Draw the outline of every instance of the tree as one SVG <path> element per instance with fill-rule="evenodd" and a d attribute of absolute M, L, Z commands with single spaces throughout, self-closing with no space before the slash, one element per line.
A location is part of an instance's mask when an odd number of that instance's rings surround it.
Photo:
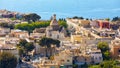
<path fill-rule="evenodd" d="M 104 59 L 108 60 L 112 57 L 110 57 L 110 53 L 107 49 L 107 51 L 103 52 L 103 55 Z"/>
<path fill-rule="evenodd" d="M 114 21 L 119 21 L 120 19 L 120 17 L 115 17 L 111 20 Z"/>
<path fill-rule="evenodd" d="M 103 52 L 107 51 L 108 49 L 109 51 L 109 46 L 107 42 L 99 42 L 97 45 L 98 48 Z"/>
<path fill-rule="evenodd" d="M 72 68 L 73 67 L 74 68 L 78 68 L 78 65 L 77 64 L 73 64 Z"/>
<path fill-rule="evenodd" d="M 41 22 L 28 23 L 24 23 L 15 25 L 15 29 L 25 30 L 29 32 L 31 32 L 36 28 L 40 28 L 49 26 L 50 22 L 48 21 L 43 21 Z"/>
<path fill-rule="evenodd" d="M 35 47 L 33 43 L 29 42 L 28 43 L 25 39 L 21 39 L 23 40 L 20 40 L 19 44 L 17 45 L 19 52 L 20 57 L 21 55 L 28 54 L 28 52 L 32 51 Z"/>
<path fill-rule="evenodd" d="M 78 16 L 74 16 L 73 19 L 78 19 Z"/>
<path fill-rule="evenodd" d="M 5 52 L 1 52 L 0 55 L 0 68 L 16 68 L 17 64 L 17 59 L 13 54 Z"/>
<path fill-rule="evenodd" d="M 86 20 L 89 20 L 89 18 L 86 18 Z"/>
<path fill-rule="evenodd" d="M 79 19 L 85 19 L 83 17 L 79 17 Z"/>
<path fill-rule="evenodd" d="M 14 28 L 14 24 L 2 23 L 0 23 L 0 25 L 1 27 L 13 29 Z"/>
<path fill-rule="evenodd" d="M 27 42 L 25 39 L 21 39 L 18 45 L 18 46 L 25 47 L 25 46 L 27 43 Z"/>
<path fill-rule="evenodd" d="M 30 13 L 32 14 L 28 14 L 24 16 L 24 19 L 30 23 L 30 22 L 34 22 L 39 20 L 41 17 L 35 13 Z"/>
<path fill-rule="evenodd" d="M 29 42 L 25 44 L 25 50 L 28 52 L 32 51 L 35 47 L 33 43 L 31 42 Z"/>
<path fill-rule="evenodd" d="M 15 25 L 14 29 L 15 28 L 16 29 L 25 30 L 29 32 L 30 33 L 36 28 L 41 28 L 46 27 L 50 25 L 50 21 L 35 21 L 37 22 L 29 23 L 24 23 Z M 66 21 L 62 20 L 63 21 L 58 21 L 59 25 L 65 27 L 66 29 L 68 25 L 67 25 Z"/>
<path fill-rule="evenodd" d="M 93 65 L 88 68 L 102 68 L 98 65 Z"/>
<path fill-rule="evenodd" d="M 110 18 L 107 18 L 104 20 L 109 21 L 110 21 Z"/>
<path fill-rule="evenodd" d="M 67 26 L 66 20 L 65 22 L 63 18 L 63 21 L 62 19 L 58 21 L 58 24 L 63 27 L 66 28 L 67 28 L 68 24 Z"/>
<path fill-rule="evenodd" d="M 99 42 L 97 45 L 97 47 L 101 50 L 103 57 L 104 60 L 109 60 L 110 58 L 109 46 L 107 42 Z"/>
<path fill-rule="evenodd" d="M 112 60 L 108 60 L 110 61 L 104 61 L 98 65 L 92 65 L 88 68 L 120 68 L 118 65 L 120 64 L 120 62 L 118 61 Z"/>
<path fill-rule="evenodd" d="M 65 18 L 59 18 L 59 21 L 66 21 Z"/>
<path fill-rule="evenodd" d="M 101 63 L 100 66 L 100 67 L 105 68 L 113 68 L 113 61 L 105 61 Z"/>
<path fill-rule="evenodd" d="M 21 47 L 18 48 L 19 54 L 19 56 L 22 57 L 23 55 L 24 53 L 25 55 L 24 51 L 25 50 Z"/>
<path fill-rule="evenodd" d="M 73 19 L 85 19 L 82 17 L 74 16 Z"/>
<path fill-rule="evenodd" d="M 45 47 L 46 55 L 47 58 L 48 56 L 47 51 L 48 47 L 50 50 L 50 52 L 53 44 L 55 47 L 59 47 L 60 46 L 60 42 L 61 41 L 50 38 L 44 37 L 39 41 L 39 45 L 43 47 Z M 51 56 L 51 52 L 50 55 L 49 58 Z"/>

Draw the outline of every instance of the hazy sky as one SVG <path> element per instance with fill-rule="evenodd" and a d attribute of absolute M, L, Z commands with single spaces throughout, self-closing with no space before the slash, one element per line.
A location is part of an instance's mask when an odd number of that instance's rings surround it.
<path fill-rule="evenodd" d="M 27 12 L 35 12 L 39 14 L 45 14 L 43 15 L 50 13 L 48 14 L 56 13 L 66 16 L 71 14 L 71 16 L 76 15 L 81 15 L 83 16 L 84 14 L 86 17 L 91 16 L 92 16 L 92 13 L 100 13 L 100 15 L 97 16 L 100 16 L 101 14 L 105 14 L 107 16 L 111 16 L 112 13 L 114 16 L 118 14 L 119 16 L 118 12 L 120 12 L 120 0 L 0 0 L 0 9 L 6 9 L 14 11 Z M 88 16 L 86 16 L 87 13 Z"/>

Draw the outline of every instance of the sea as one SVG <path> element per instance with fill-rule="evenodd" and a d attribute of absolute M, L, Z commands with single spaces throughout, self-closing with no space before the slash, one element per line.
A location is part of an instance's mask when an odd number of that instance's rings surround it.
<path fill-rule="evenodd" d="M 5 9 L 10 11 L 14 11 L 22 13 L 36 13 L 40 15 L 42 20 L 49 20 L 53 14 L 56 14 L 57 16 L 57 18 L 64 18 L 76 16 L 82 17 L 81 16 L 85 18 L 98 19 L 108 18 L 112 19 L 113 17 L 120 16 L 120 0 L 0 0 L 0 10 Z"/>

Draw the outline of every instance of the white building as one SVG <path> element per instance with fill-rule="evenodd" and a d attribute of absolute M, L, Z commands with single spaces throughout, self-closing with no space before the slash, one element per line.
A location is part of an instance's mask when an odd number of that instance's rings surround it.
<path fill-rule="evenodd" d="M 19 54 L 18 50 L 15 46 L 11 45 L 0 44 L 0 52 L 7 52 L 11 53 L 17 57 L 18 60 L 19 58 Z"/>
<path fill-rule="evenodd" d="M 103 60 L 102 54 L 101 51 L 102 50 L 94 49 L 89 51 L 90 53 L 92 63 L 97 64 L 97 63 L 101 63 Z"/>
<path fill-rule="evenodd" d="M 45 33 L 30 33 L 30 37 L 35 39 L 39 39 L 44 36 L 45 36 Z"/>
<path fill-rule="evenodd" d="M 64 50 L 66 51 L 63 51 L 58 54 L 54 56 L 54 62 L 55 60 L 58 64 L 63 65 L 69 65 L 67 66 L 72 65 L 72 59 L 73 61 L 72 53 L 68 50 Z"/>
<path fill-rule="evenodd" d="M 13 30 L 12 29 L 10 34 L 11 36 L 19 38 L 24 39 L 29 37 L 29 33 L 26 31 L 24 31 L 17 29 Z"/>
<path fill-rule="evenodd" d="M 55 39 L 61 39 L 65 38 L 66 29 L 65 31 L 64 27 L 60 27 L 56 19 L 56 17 L 55 13 L 49 27 L 46 28 L 46 37 L 49 37 Z"/>
<path fill-rule="evenodd" d="M 0 36 L 5 36 L 6 35 L 10 32 L 10 28 L 0 28 Z"/>

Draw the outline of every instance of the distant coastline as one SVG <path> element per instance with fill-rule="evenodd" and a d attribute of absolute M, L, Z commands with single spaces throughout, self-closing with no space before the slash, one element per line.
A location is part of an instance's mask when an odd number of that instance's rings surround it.
<path fill-rule="evenodd" d="M 77 14 L 78 13 L 74 13 L 70 12 L 73 14 L 68 13 L 64 13 L 63 11 L 63 13 L 59 12 L 23 12 L 11 10 L 4 9 L 0 9 L 0 11 L 3 10 L 11 11 L 12 12 L 16 12 L 22 14 L 36 13 L 37 14 L 41 16 L 41 20 L 50 20 L 51 15 L 56 14 L 58 16 L 57 19 L 62 18 L 68 18 L 69 17 L 70 18 L 75 16 L 87 18 L 92 19 L 101 19 L 110 18 L 111 19 L 115 17 L 120 16 L 118 15 L 107 17 L 108 16 L 104 17 L 103 15 L 101 16 L 96 17 L 98 16 L 94 17 L 96 16 L 88 16 L 88 17 L 85 15 L 79 15 L 79 13 Z"/>
<path fill-rule="evenodd" d="M 45 19 L 47 20 L 52 16 L 50 15 L 56 14 L 57 16 L 57 18 L 63 18 L 77 16 L 81 16 L 85 18 L 101 19 L 102 18 L 112 18 L 118 16 L 120 16 L 120 7 L 119 5 L 120 1 L 118 0 L 110 0 L 107 2 L 104 0 L 91 0 L 93 1 L 89 0 L 75 0 L 77 1 L 71 0 L 51 0 L 53 1 L 49 0 L 36 0 L 38 1 L 30 0 L 24 0 L 26 1 L 21 0 L 17 1 L 19 0 L 6 0 L 8 1 L 4 0 L 0 0 L 0 9 L 5 9 L 10 11 L 14 11 L 24 13 L 36 13 L 40 15 L 41 17 L 41 19 Z"/>

